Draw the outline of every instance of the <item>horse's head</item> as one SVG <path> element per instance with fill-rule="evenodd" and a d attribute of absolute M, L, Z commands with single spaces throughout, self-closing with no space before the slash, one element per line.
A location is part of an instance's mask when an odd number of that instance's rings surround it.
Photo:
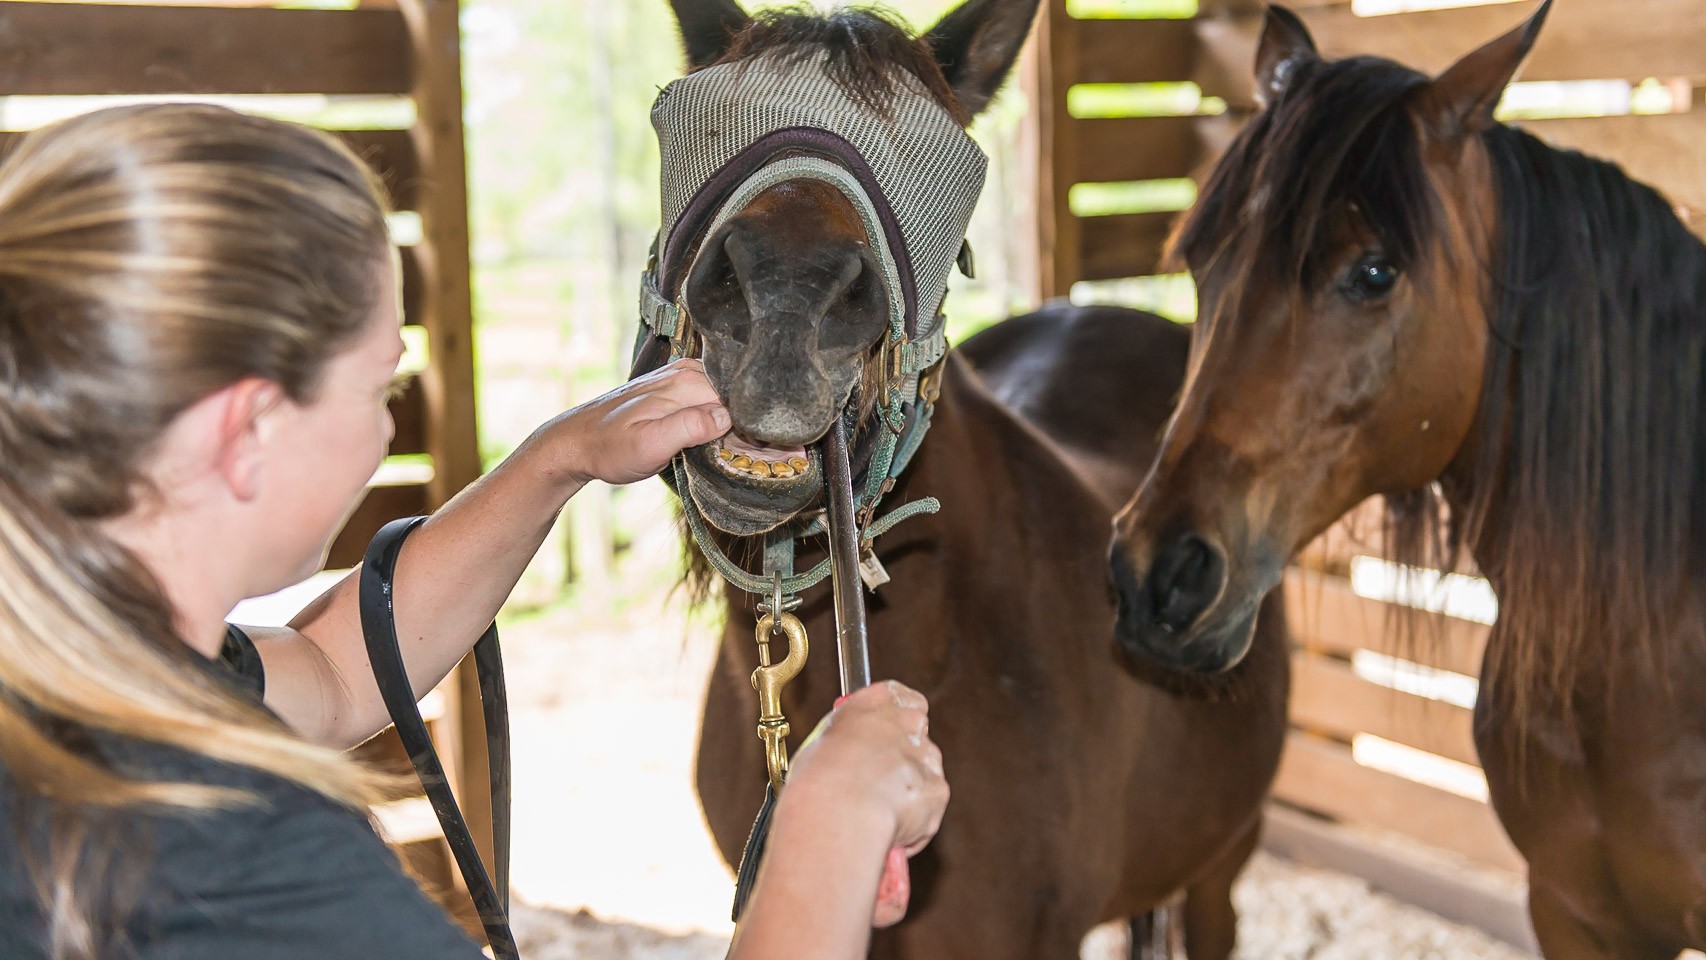
<path fill-rule="evenodd" d="M 658 256 L 659 287 L 684 307 L 711 380 L 731 410 L 733 429 L 724 440 L 687 452 L 685 470 L 693 501 L 710 525 L 737 535 L 760 533 L 789 520 L 820 498 L 822 472 L 814 444 L 845 411 L 859 424 L 876 424 L 873 412 L 901 360 L 896 343 L 917 343 L 938 330 L 942 293 L 983 175 L 983 157 L 960 128 L 989 102 L 1012 66 L 1029 26 L 1037 0 L 970 0 L 917 38 L 872 11 L 848 10 L 821 16 L 791 11 L 750 17 L 731 0 L 673 0 L 691 72 L 661 95 L 653 116 L 663 146 L 664 232 Z M 656 365 L 661 339 L 642 347 L 639 366 Z"/>
<path fill-rule="evenodd" d="M 1117 521 L 1111 563 L 1120 606 L 1118 637 L 1128 652 L 1180 669 L 1210 672 L 1231 668 L 1248 650 L 1260 598 L 1278 583 L 1290 556 L 1366 496 L 1422 489 L 1448 470 L 1476 424 L 1488 330 L 1488 279 L 1496 248 L 1495 180 L 1482 135 L 1494 126 L 1493 109 L 1538 32 L 1549 2 L 1523 26 L 1470 54 L 1435 79 L 1375 57 L 1324 61 L 1298 17 L 1270 7 L 1257 55 L 1257 88 L 1263 107 L 1220 162 L 1173 245 L 1198 282 L 1200 306 L 1185 387 L 1150 476 Z"/>

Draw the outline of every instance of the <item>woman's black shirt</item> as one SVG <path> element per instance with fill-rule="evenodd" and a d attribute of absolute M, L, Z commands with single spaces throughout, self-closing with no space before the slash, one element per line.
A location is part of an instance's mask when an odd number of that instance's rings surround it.
<path fill-rule="evenodd" d="M 88 740 L 115 768 L 152 777 L 242 788 L 261 800 L 256 806 L 196 815 L 127 813 L 114 823 L 121 840 L 110 863 L 88 865 L 107 872 L 127 909 L 116 942 L 102 952 L 103 960 L 477 960 L 483 955 L 407 877 L 365 819 L 318 794 L 254 770 L 223 764 L 166 747 L 96 734 Z M 0 959 L 45 960 L 47 931 L 26 853 L 39 852 L 48 828 L 0 765 Z M 241 631 L 231 628 L 219 661 L 209 667 L 257 701 L 264 687 L 264 672 L 256 647 Z"/>

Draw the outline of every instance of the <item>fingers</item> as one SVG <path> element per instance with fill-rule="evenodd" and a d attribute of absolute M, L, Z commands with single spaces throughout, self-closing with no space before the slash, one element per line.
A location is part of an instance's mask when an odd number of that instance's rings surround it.
<path fill-rule="evenodd" d="M 861 689 L 846 697 L 843 705 L 867 709 L 873 709 L 892 704 L 903 709 L 927 714 L 929 705 L 924 695 L 898 681 L 886 680 Z"/>
<path fill-rule="evenodd" d="M 659 437 L 672 452 L 706 443 L 726 434 L 730 427 L 730 414 L 720 402 L 713 402 L 677 410 L 656 423 Z"/>
<path fill-rule="evenodd" d="M 673 400 L 682 406 L 699 406 L 719 400 L 716 390 L 706 375 L 702 362 L 695 359 L 683 359 L 667 365 L 655 372 L 658 393 Z"/>

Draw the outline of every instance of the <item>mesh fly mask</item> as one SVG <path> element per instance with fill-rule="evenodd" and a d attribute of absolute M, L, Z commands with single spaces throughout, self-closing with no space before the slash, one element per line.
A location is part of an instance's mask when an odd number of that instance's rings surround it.
<path fill-rule="evenodd" d="M 699 243 L 766 189 L 788 180 L 815 179 L 840 191 L 857 211 L 881 267 L 891 316 L 882 348 L 886 380 L 877 412 L 890 429 L 879 430 L 858 498 L 865 541 L 905 516 L 934 509 L 934 501 L 919 501 L 873 523 L 869 520 L 890 481 L 901 472 L 927 427 L 933 396 L 921 396 L 920 376 L 941 360 L 947 347 L 942 310 L 949 274 L 957 262 L 968 267 L 964 235 L 986 174 L 986 156 L 943 106 L 908 72 L 896 70 L 886 112 L 862 102 L 830 75 L 826 51 L 803 55 L 771 54 L 706 68 L 670 83 L 655 101 L 651 114 L 661 151 L 662 221 L 652 260 L 642 279 L 640 336 L 635 353 L 637 369 L 660 363 L 666 340 L 670 359 L 692 354 L 691 307 L 683 288 Z M 726 564 L 714 549 L 705 552 L 719 572 L 742 588 L 767 591 L 770 584 Z M 685 472 L 678 459 L 674 477 L 678 493 L 688 496 Z M 688 505 L 690 524 L 698 511 Z"/>

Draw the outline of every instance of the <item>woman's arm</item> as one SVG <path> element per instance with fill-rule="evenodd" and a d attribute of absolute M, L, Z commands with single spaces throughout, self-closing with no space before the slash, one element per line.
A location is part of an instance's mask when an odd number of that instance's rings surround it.
<path fill-rule="evenodd" d="M 909 857 L 925 847 L 939 827 L 949 794 L 939 751 L 928 738 L 927 704 L 920 694 L 892 681 L 854 693 L 825 720 L 825 728 L 800 751 L 777 805 L 764 861 L 753 894 L 731 945 L 730 960 L 853 960 L 867 956 L 872 925 L 888 926 L 902 919 L 892 906 L 876 903 L 878 886 L 890 848 L 900 845 Z"/>
<path fill-rule="evenodd" d="M 635 380 L 542 426 L 498 467 L 456 496 L 410 537 L 397 565 L 395 606 L 399 639 L 416 696 L 423 696 L 447 675 L 497 614 L 568 499 L 593 478 L 624 485 L 656 474 L 681 449 L 710 441 L 728 431 L 728 417 L 697 361 L 681 361 Z M 390 723 L 366 655 L 357 606 L 359 576 L 354 572 L 307 606 L 286 629 L 251 629 L 266 670 L 266 703 L 307 739 L 340 747 L 360 743 Z"/>

